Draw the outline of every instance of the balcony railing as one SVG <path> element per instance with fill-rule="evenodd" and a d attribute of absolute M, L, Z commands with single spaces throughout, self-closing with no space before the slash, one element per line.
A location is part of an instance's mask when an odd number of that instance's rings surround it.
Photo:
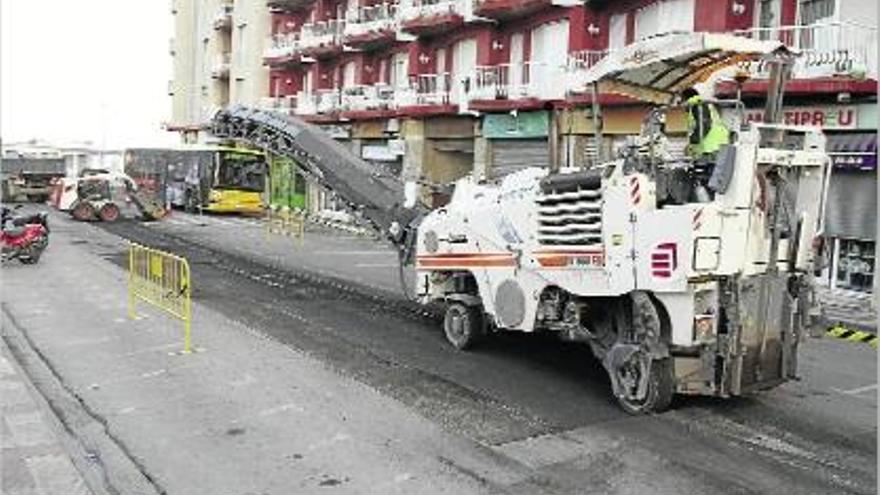
<path fill-rule="evenodd" d="M 300 39 L 298 33 L 290 32 L 292 33 L 283 33 L 274 35 L 270 40 L 264 53 L 264 58 L 279 58 L 294 55 L 300 46 Z"/>
<path fill-rule="evenodd" d="M 532 61 L 511 64 L 477 67 L 467 87 L 467 100 L 521 99 L 526 98 L 551 99 L 559 99 L 565 96 L 565 67 L 542 62 Z"/>
<path fill-rule="evenodd" d="M 801 79 L 836 76 L 863 77 L 877 79 L 877 28 L 850 23 L 829 23 L 801 26 L 784 26 L 769 28 L 757 28 L 736 32 L 737 35 L 764 40 L 777 40 L 792 48 L 800 50 L 802 55 L 796 59 L 792 73 L 792 78 Z M 755 77 L 765 77 L 770 73 L 764 64 L 750 64 L 744 67 Z"/>
<path fill-rule="evenodd" d="M 450 105 L 451 78 L 449 73 L 442 73 L 440 74 L 423 74 L 410 77 L 409 85 L 404 87 L 396 88 L 395 93 L 395 101 L 398 106 L 444 105 Z"/>
<path fill-rule="evenodd" d="M 287 96 L 270 97 L 262 98 L 259 103 L 261 109 L 280 113 L 286 115 L 293 115 L 297 107 L 297 96 L 289 95 Z"/>
<path fill-rule="evenodd" d="M 473 0 L 401 0 L 398 17 L 402 21 L 448 15 L 457 15 L 468 19 L 472 18 L 473 12 Z"/>
<path fill-rule="evenodd" d="M 569 53 L 567 64 L 567 68 L 569 71 L 586 70 L 591 68 L 608 55 L 608 50 L 582 50 Z"/>
<path fill-rule="evenodd" d="M 342 36 L 344 31 L 345 21 L 341 19 L 334 19 L 332 20 L 324 21 L 306 24 L 302 26 L 300 33 L 300 48 L 303 49 L 315 48 L 342 44 Z"/>
<path fill-rule="evenodd" d="M 396 107 L 394 88 L 386 84 L 381 84 L 377 85 L 357 85 L 344 88 L 341 95 L 341 108 L 346 111 L 388 110 Z"/>
<path fill-rule="evenodd" d="M 495 66 L 482 66 L 476 68 L 473 80 L 468 92 L 468 98 L 472 100 L 517 99 L 532 96 L 530 85 L 530 72 L 531 64 L 503 64 Z"/>
<path fill-rule="evenodd" d="M 360 36 L 372 32 L 376 32 L 396 29 L 397 4 L 391 3 L 384 3 L 367 7 L 360 7 L 347 15 L 344 31 L 345 36 Z"/>

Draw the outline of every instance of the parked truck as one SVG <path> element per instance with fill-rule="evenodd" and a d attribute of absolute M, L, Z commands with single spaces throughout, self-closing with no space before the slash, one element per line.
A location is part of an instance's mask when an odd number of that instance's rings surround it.
<path fill-rule="evenodd" d="M 607 371 L 615 399 L 630 414 L 663 411 L 676 393 L 730 397 L 772 388 L 796 376 L 798 346 L 809 313 L 813 260 L 812 240 L 820 233 L 829 170 L 821 129 L 776 124 L 791 54 L 781 43 L 705 33 L 674 33 L 634 43 L 612 54 L 583 75 L 583 83 L 598 93 L 617 93 L 655 105 L 642 135 L 614 157 L 588 169 L 528 168 L 491 182 L 477 176 L 459 179 L 449 204 L 431 211 L 414 201 L 416 190 L 366 164 L 316 128 L 298 120 L 240 106 L 218 112 L 213 121 L 214 135 L 247 140 L 295 160 L 304 172 L 331 189 L 399 248 L 402 263 L 415 266 L 414 299 L 425 304 L 441 304 L 446 308 L 442 327 L 452 346 L 468 349 L 492 332 L 511 331 L 553 333 L 563 340 L 585 343 Z M 773 66 L 765 123 L 739 123 L 731 127 L 730 143 L 715 155 L 694 160 L 665 150 L 660 112 L 680 104 L 683 91 L 743 62 L 760 60 Z M 601 140 L 601 121 L 597 118 L 597 140 Z"/>
<path fill-rule="evenodd" d="M 5 201 L 21 201 L 42 202 L 47 200 L 52 190 L 53 182 L 65 176 L 65 160 L 61 157 L 32 157 L 18 155 L 20 156 L 4 156 L 0 161 L 0 181 L 2 181 L 2 196 Z"/>

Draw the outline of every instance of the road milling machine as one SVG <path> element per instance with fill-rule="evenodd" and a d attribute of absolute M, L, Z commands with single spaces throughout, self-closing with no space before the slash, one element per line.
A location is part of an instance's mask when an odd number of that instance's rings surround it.
<path fill-rule="evenodd" d="M 402 262 L 415 266 L 414 298 L 423 303 L 445 305 L 443 328 L 448 339 L 456 348 L 468 348 L 493 331 L 552 332 L 569 341 L 586 343 L 608 371 L 615 399 L 629 413 L 656 412 L 668 408 L 674 393 L 731 397 L 774 387 L 796 376 L 798 344 L 810 312 L 814 238 L 820 233 L 829 170 L 823 134 L 817 129 L 776 124 L 786 75 L 793 54 L 779 43 L 706 33 L 674 33 L 636 43 L 610 55 L 582 75 L 581 82 L 596 93 L 623 94 L 662 107 L 678 104 L 681 91 L 748 62 L 771 68 L 765 123 L 732 124 L 729 144 L 712 156 L 692 160 L 665 152 L 661 111 L 650 111 L 642 134 L 614 158 L 586 169 L 527 168 L 494 181 L 469 176 L 457 181 L 450 203 L 432 211 L 412 200 L 412 189 L 360 160 L 318 129 L 296 119 L 238 106 L 218 113 L 213 122 L 214 135 L 245 141 L 297 161 L 304 173 L 331 190 L 399 247 Z"/>

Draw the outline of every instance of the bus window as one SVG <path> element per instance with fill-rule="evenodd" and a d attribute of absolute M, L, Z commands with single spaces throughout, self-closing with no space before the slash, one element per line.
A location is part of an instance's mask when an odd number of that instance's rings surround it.
<path fill-rule="evenodd" d="M 220 161 L 217 173 L 216 187 L 222 189 L 232 189 L 257 192 L 263 192 L 266 167 L 264 156 L 260 155 L 231 152 L 222 152 L 220 156 Z"/>

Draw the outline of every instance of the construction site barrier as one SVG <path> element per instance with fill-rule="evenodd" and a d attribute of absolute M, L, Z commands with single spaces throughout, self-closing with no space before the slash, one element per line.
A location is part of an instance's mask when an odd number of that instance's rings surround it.
<path fill-rule="evenodd" d="M 184 340 L 183 353 L 187 354 L 191 352 L 191 330 L 192 316 L 190 267 L 187 260 L 179 256 L 134 243 L 129 243 L 129 262 L 128 305 L 129 317 L 133 319 L 137 317 L 137 302 L 142 301 L 157 308 L 172 317 L 184 321 Z"/>
<path fill-rule="evenodd" d="M 276 210 L 271 208 L 267 210 L 265 218 L 265 230 L 267 238 L 270 234 L 283 235 L 294 237 L 301 241 L 304 237 L 305 225 L 305 218 L 303 214 L 289 209 L 284 208 Z"/>
<path fill-rule="evenodd" d="M 876 349 L 878 346 L 878 337 L 873 333 L 861 330 L 849 329 L 841 325 L 836 325 L 826 330 L 826 335 L 830 337 L 856 342 L 865 343 Z"/>

